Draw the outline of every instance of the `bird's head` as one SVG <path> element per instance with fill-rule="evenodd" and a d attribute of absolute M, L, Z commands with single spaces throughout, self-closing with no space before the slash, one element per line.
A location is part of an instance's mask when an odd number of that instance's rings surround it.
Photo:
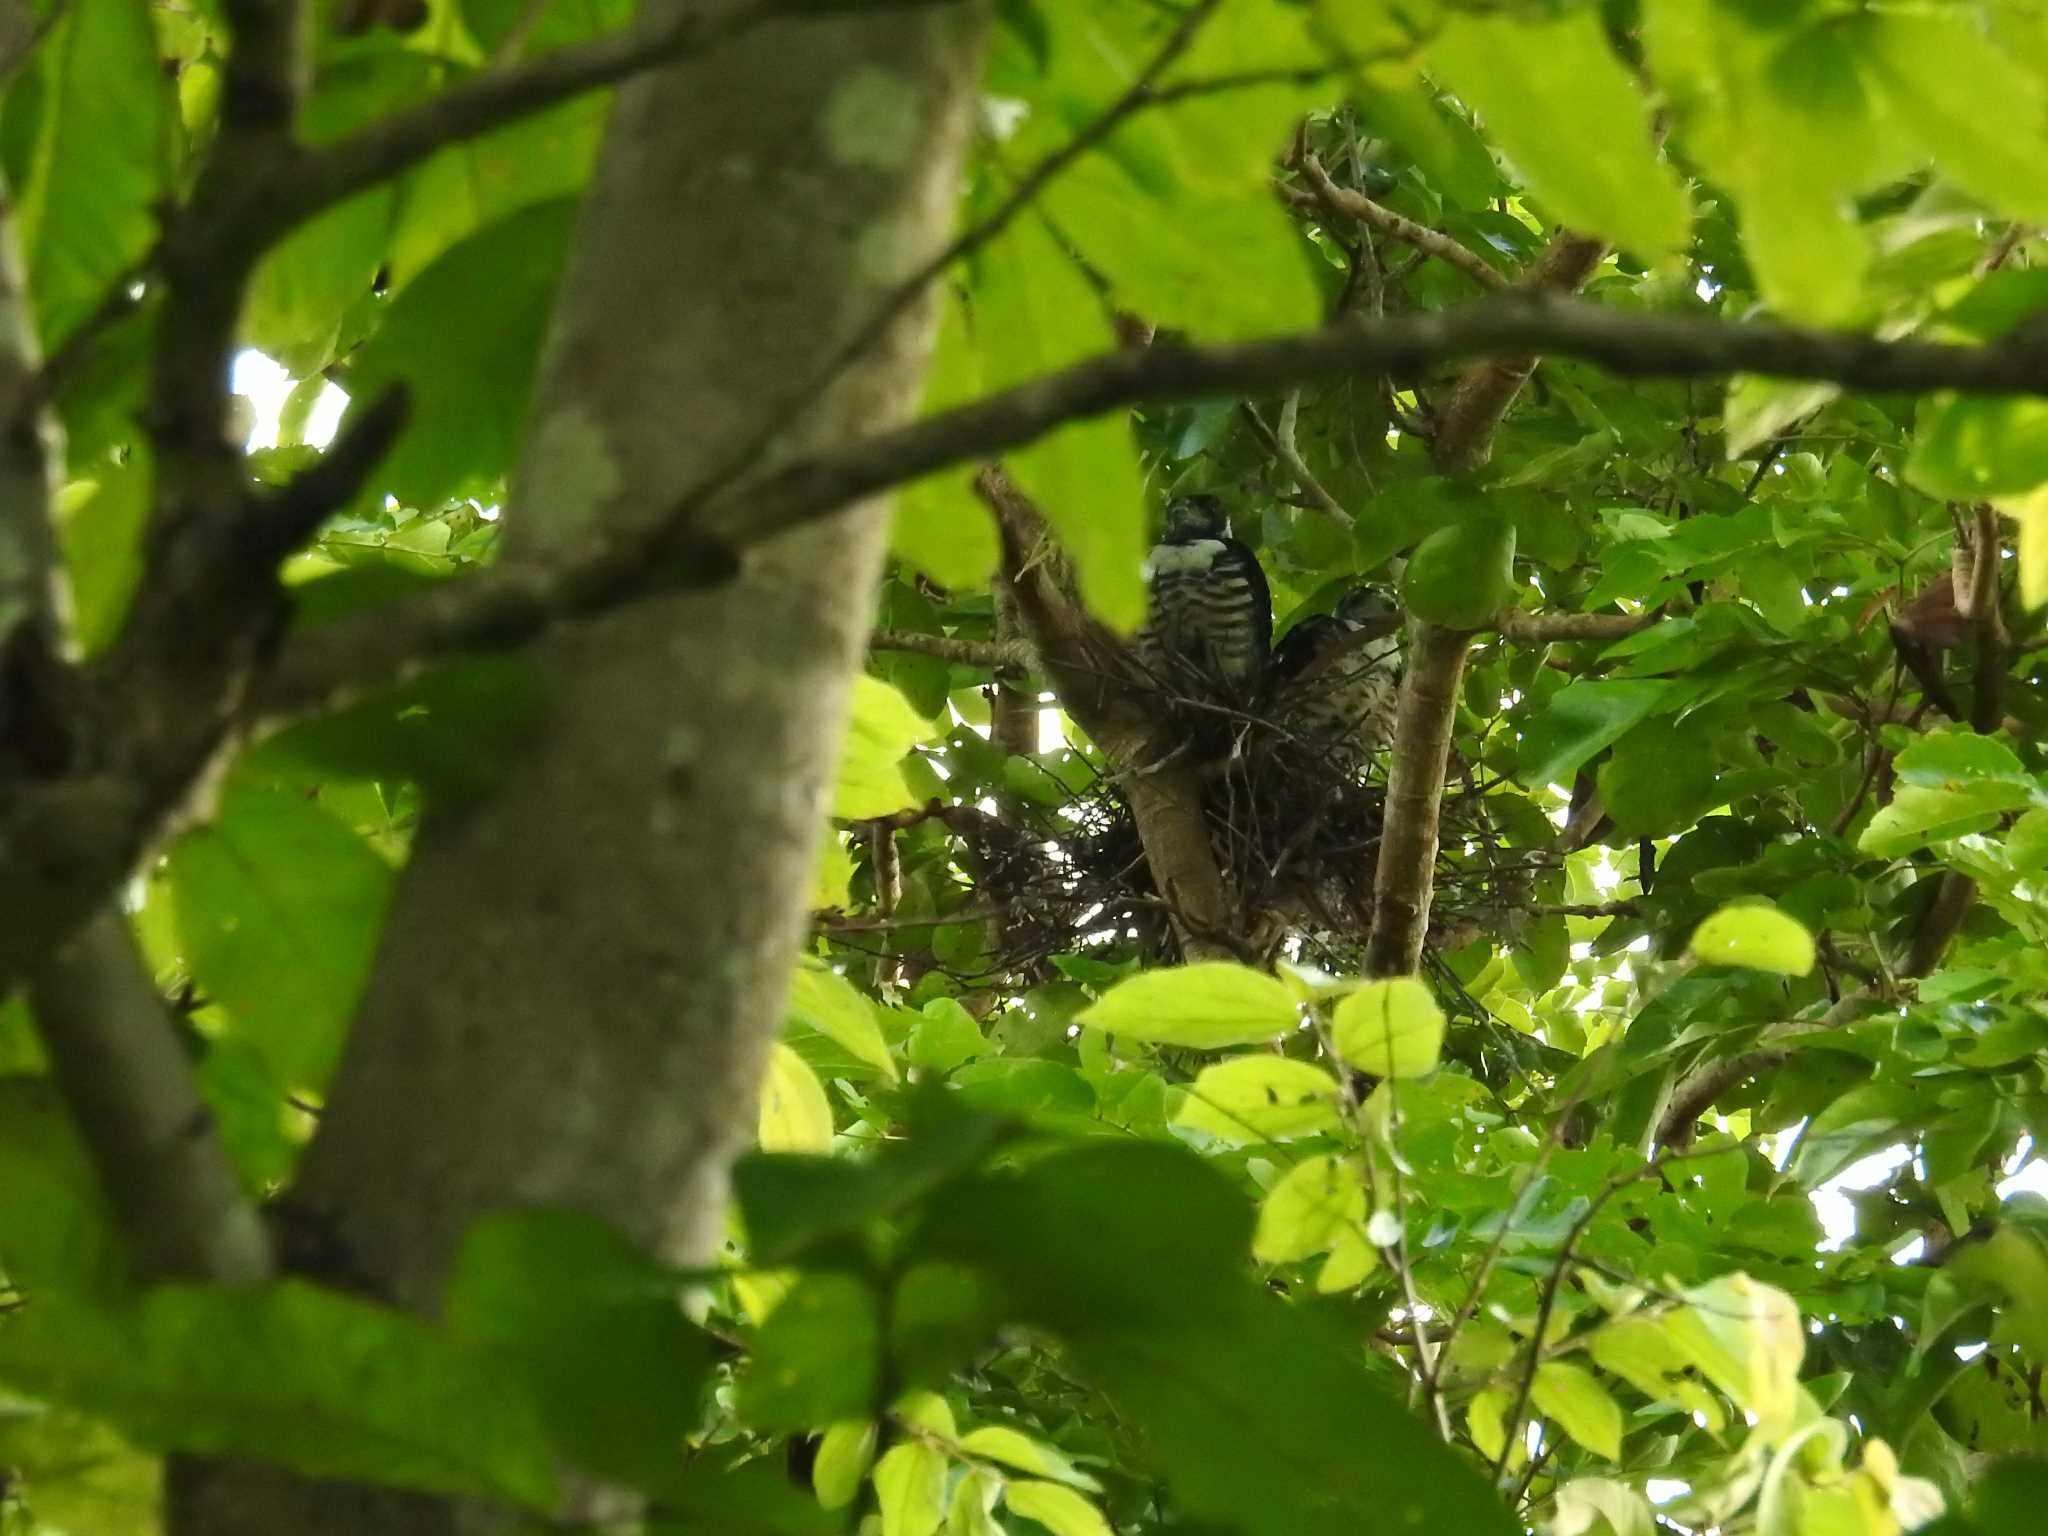
<path fill-rule="evenodd" d="M 1180 497 L 1169 503 L 1166 513 L 1165 540 L 1170 543 L 1183 543 L 1203 539 L 1220 539 L 1228 536 L 1230 531 L 1228 514 L 1220 498 L 1206 493 Z"/>
<path fill-rule="evenodd" d="M 1400 629 L 1403 619 L 1402 613 L 1385 589 L 1361 585 L 1347 592 L 1336 606 L 1335 617 L 1351 629 L 1378 635 L 1392 634 Z"/>

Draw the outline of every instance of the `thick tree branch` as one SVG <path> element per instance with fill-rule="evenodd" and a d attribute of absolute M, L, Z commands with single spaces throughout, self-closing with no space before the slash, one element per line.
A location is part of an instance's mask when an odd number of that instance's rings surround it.
<path fill-rule="evenodd" d="M 1487 290 L 1502 291 L 1511 287 L 1510 281 L 1473 250 L 1448 235 L 1418 223 L 1379 204 L 1363 194 L 1336 184 L 1314 155 L 1303 154 L 1299 166 L 1312 187 L 1311 201 L 1329 215 L 1361 222 L 1378 233 L 1445 262 Z"/>
<path fill-rule="evenodd" d="M 188 1061 L 123 916 L 102 891 L 100 910 L 63 944 L 40 947 L 28 978 L 36 1025 L 56 1084 L 114 1209 L 136 1270 L 145 1279 L 254 1280 L 268 1271 L 267 1236 L 212 1130 Z M 76 682 L 60 656 L 65 647 L 52 514 L 55 427 L 42 406 L 36 342 L 9 219 L 0 214 L 0 358 L 0 485 L 0 729 L 9 775 L 37 779 L 71 769 L 77 729 L 57 716 L 51 692 Z M 35 847 L 27 839 L 9 837 L 7 864 L 36 872 Z M 33 925 L 38 906 L 5 905 L 8 929 Z"/>
<path fill-rule="evenodd" d="M 870 638 L 870 648 L 920 654 L 955 663 L 998 670 L 1027 668 L 1031 663 L 1030 647 L 1020 642 L 984 641 L 954 636 L 878 629 Z"/>
<path fill-rule="evenodd" d="M 110 908 L 90 921 L 31 971 L 29 998 L 58 1088 L 69 1106 L 122 1227 L 121 1231 L 141 1277 L 243 1284 L 263 1278 L 271 1268 L 268 1240 L 260 1219 L 213 1132 L 211 1116 L 196 1092 L 188 1059 L 123 918 Z"/>
<path fill-rule="evenodd" d="M 1493 436 L 1508 408 L 1536 369 L 1542 347 L 1516 355 L 1499 354 L 1461 376 L 1439 414 L 1431 448 L 1437 467 L 1449 474 L 1479 468 L 1490 456 Z M 1604 242 L 1566 232 L 1558 234 L 1516 284 L 1523 292 L 1559 294 L 1575 293 L 1592 275 L 1606 254 Z"/>
<path fill-rule="evenodd" d="M 1072 592 L 1061 556 L 1036 505 L 997 467 L 978 473 L 974 488 L 996 516 L 1003 541 L 1003 577 L 1015 596 L 1017 614 L 1039 659 L 1056 684 L 1063 706 L 1108 758 L 1137 829 L 1155 887 L 1168 903 L 1184 959 L 1239 958 L 1233 941 L 1236 912 L 1230 886 L 1218 862 L 1205 813 L 1202 781 L 1194 765 L 1181 761 L 1158 700 L 1139 687 L 1125 648 L 1091 619 Z"/>
<path fill-rule="evenodd" d="M 1659 615 L 1655 613 L 1632 615 L 1595 614 L 1534 614 L 1512 612 L 1501 615 L 1495 627 L 1502 640 L 1513 644 L 1529 646 L 1586 641 L 1615 641 L 1639 632 L 1657 622 Z"/>
<path fill-rule="evenodd" d="M 745 4 L 665 15 L 660 21 L 634 26 L 518 64 L 489 71 L 324 148 L 302 156 L 272 189 L 275 199 L 266 213 L 273 236 L 324 208 L 397 175 L 449 145 L 482 135 L 580 95 L 705 51 L 768 22 L 875 8 L 875 0 L 753 0 Z M 956 0 L 883 0 L 892 7 L 960 3 Z"/>
<path fill-rule="evenodd" d="M 1430 914 L 1441 799 L 1462 675 L 1471 640 L 1471 634 L 1420 621 L 1413 626 L 1397 711 L 1373 898 L 1373 920 L 1366 958 L 1367 973 L 1376 977 L 1411 975 L 1418 969 Z"/>
<path fill-rule="evenodd" d="M 1623 312 L 1560 296 L 1519 295 L 1441 314 L 1395 316 L 1250 343 L 1201 347 L 1171 342 L 1108 353 L 1052 375 L 737 483 L 707 500 L 685 499 L 663 523 L 617 540 L 597 543 L 563 567 L 502 567 L 389 611 L 308 634 L 288 647 L 284 664 L 257 700 L 259 712 L 288 713 L 319 706 L 338 693 L 390 679 L 407 665 L 457 651 L 516 647 L 556 622 L 658 592 L 723 580 L 735 552 L 829 513 L 853 500 L 941 468 L 1026 445 L 1058 426 L 1140 402 L 1279 392 L 1306 383 L 1373 375 L 1407 377 L 1474 356 L 1572 355 L 1630 377 L 1709 377 L 1741 372 L 1788 378 L 1825 379 L 1876 392 L 1946 389 L 1989 394 L 2048 394 L 2048 350 L 2014 341 L 1977 346 L 1901 341 L 1754 322 Z"/>

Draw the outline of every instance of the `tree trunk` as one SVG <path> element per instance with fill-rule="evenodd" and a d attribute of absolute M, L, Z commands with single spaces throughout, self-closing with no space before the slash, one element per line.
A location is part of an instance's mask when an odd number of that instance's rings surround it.
<path fill-rule="evenodd" d="M 798 945 L 851 678 L 861 659 L 883 547 L 881 510 L 869 504 L 758 549 L 723 589 L 638 605 L 549 638 L 537 651 L 552 688 L 543 737 L 485 802 L 433 812 L 418 839 L 365 1002 L 294 1198 L 328 1226 L 353 1274 L 406 1306 L 432 1312 L 446 1264 L 468 1223 L 489 1209 L 537 1201 L 594 1211 L 672 1261 L 703 1263 L 721 1240 L 727 1166 L 752 1127 L 757 1086 Z M 646 77 L 621 91 L 559 306 L 507 512 L 508 559 L 559 557 L 597 526 L 658 515 L 770 427 L 769 458 L 815 449 L 905 417 L 915 405 L 929 338 L 928 315 L 914 309 L 801 415 L 787 405 L 949 230 L 977 76 L 981 16 L 970 6 L 767 25 L 703 60 Z M 223 1478 L 176 1529 L 213 1536 L 253 1529 Z M 264 1509 L 266 1531 L 365 1529 L 338 1489 L 323 1513 L 317 1494 L 289 1528 Z M 381 1533 L 438 1529 L 414 1506 L 374 1526 Z"/>

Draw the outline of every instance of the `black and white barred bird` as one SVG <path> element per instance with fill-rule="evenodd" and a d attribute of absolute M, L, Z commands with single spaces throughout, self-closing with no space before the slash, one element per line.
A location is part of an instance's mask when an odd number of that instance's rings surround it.
<path fill-rule="evenodd" d="M 1168 505 L 1164 537 L 1152 548 L 1145 567 L 1152 616 L 1138 640 L 1138 655 L 1156 685 L 1170 692 L 1227 694 L 1248 698 L 1265 673 L 1270 646 L 1272 614 L 1268 583 L 1251 548 L 1233 537 L 1223 503 L 1213 495 L 1189 495 Z"/>
<path fill-rule="evenodd" d="M 1266 713 L 1279 726 L 1300 739 L 1327 750 L 1340 764 L 1361 766 L 1391 738 L 1401 675 L 1402 617 L 1383 591 L 1361 586 L 1346 594 L 1332 615 L 1315 615 L 1292 626 L 1275 650 L 1267 678 Z"/>

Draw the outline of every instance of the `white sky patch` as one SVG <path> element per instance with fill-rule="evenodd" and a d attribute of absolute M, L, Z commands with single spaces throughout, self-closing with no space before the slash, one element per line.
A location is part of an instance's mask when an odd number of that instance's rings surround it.
<path fill-rule="evenodd" d="M 1858 1160 L 1812 1193 L 1811 1200 L 1827 1235 L 1819 1247 L 1824 1252 L 1837 1249 L 1856 1232 L 1854 1208 L 1844 1192 L 1866 1190 L 1881 1184 L 1912 1157 L 1911 1147 L 1896 1145 Z"/>
<path fill-rule="evenodd" d="M 296 383 L 284 369 L 267 356 L 250 348 L 236 355 L 231 374 L 232 391 L 248 400 L 253 408 L 254 424 L 244 447 L 251 452 L 276 446 L 284 404 Z M 334 436 L 350 397 L 336 385 L 326 384 L 305 426 L 304 441 L 314 448 L 325 448 Z"/>

